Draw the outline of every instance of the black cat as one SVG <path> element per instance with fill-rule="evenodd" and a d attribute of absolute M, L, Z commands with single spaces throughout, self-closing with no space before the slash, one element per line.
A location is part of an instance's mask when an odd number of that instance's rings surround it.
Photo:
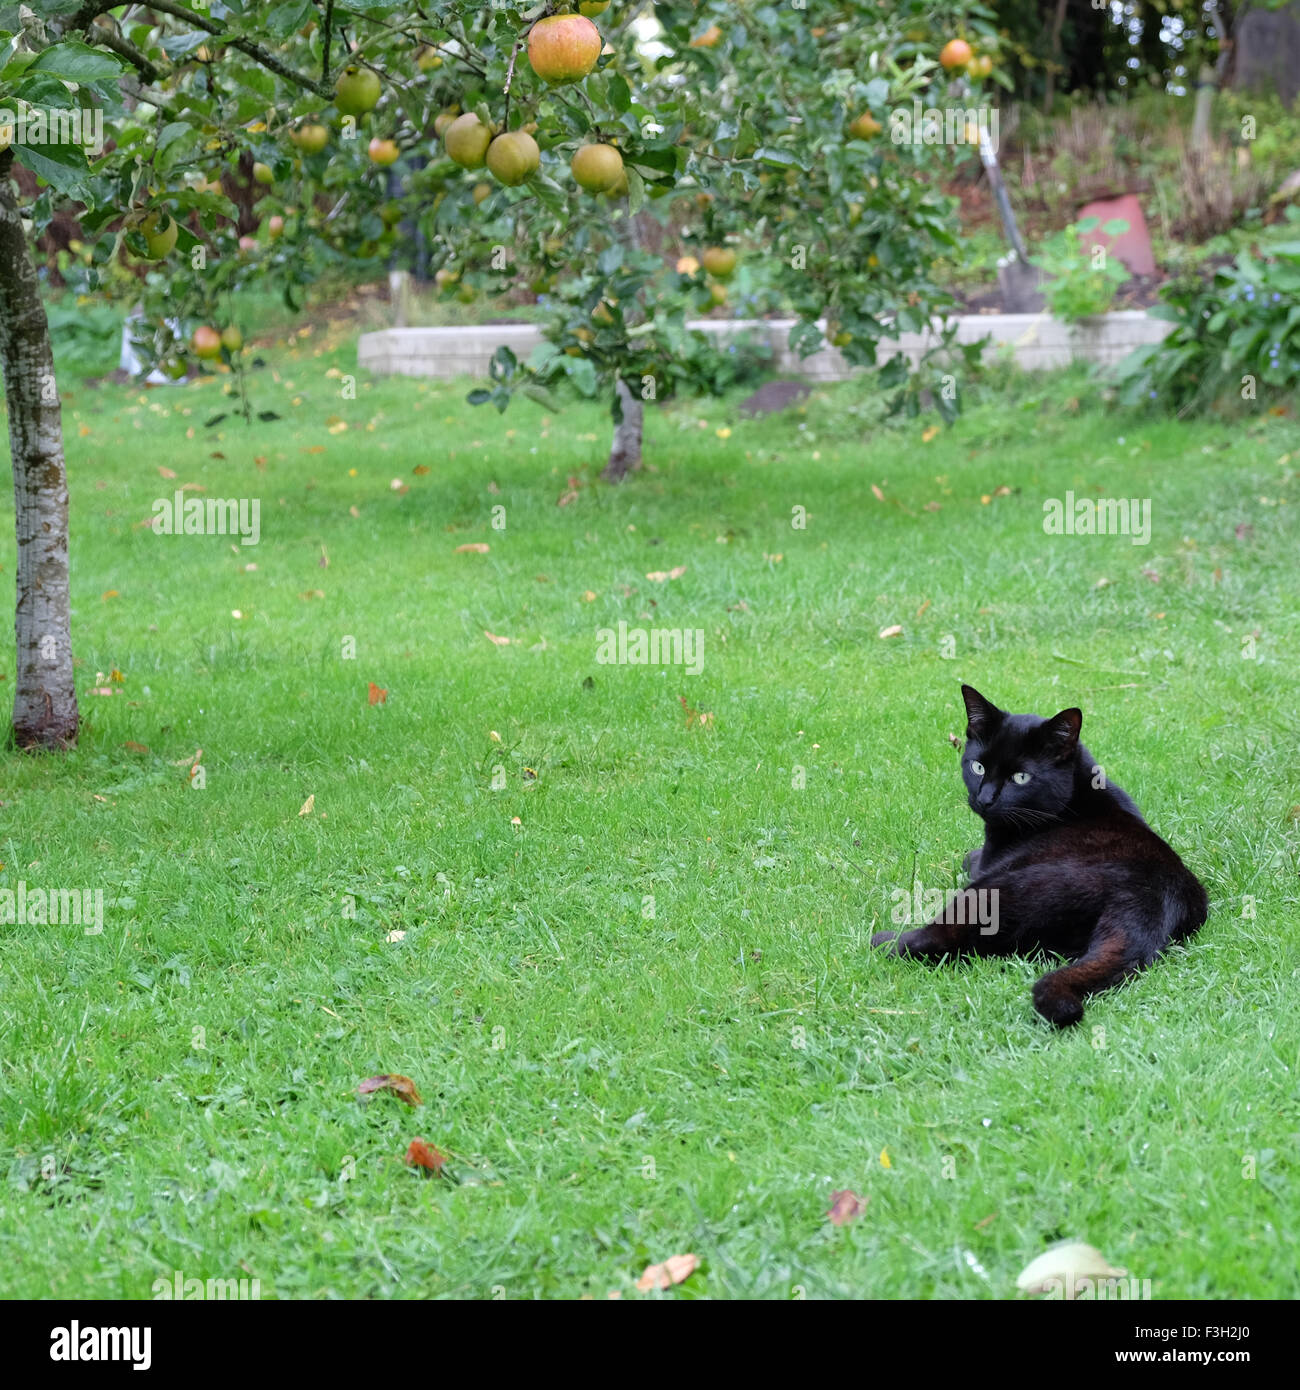
<path fill-rule="evenodd" d="M 968 722 L 961 764 L 970 807 L 986 824 L 983 848 L 970 852 L 963 863 L 971 884 L 928 924 L 902 933 L 880 932 L 871 945 L 888 943 L 895 954 L 933 959 L 964 954 L 999 955 L 1050 952 L 1070 957 L 1072 962 L 1041 977 L 1033 989 L 1034 1006 L 1045 1019 L 1061 1028 L 1081 1020 L 1085 996 L 1115 984 L 1148 964 L 1171 942 L 1190 936 L 1207 918 L 1207 893 L 1172 848 L 1151 830 L 1129 796 L 1107 780 L 1079 739 L 1082 711 L 1070 707 L 1050 719 L 1004 713 L 969 686 L 961 686 Z M 976 903 L 992 904 L 995 911 L 976 912 Z"/>

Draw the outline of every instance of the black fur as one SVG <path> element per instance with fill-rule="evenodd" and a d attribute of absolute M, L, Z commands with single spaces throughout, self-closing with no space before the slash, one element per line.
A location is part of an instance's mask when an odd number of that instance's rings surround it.
<path fill-rule="evenodd" d="M 886 944 L 898 955 L 937 959 L 973 953 L 991 955 L 1057 953 L 1072 962 L 1039 978 L 1033 990 L 1034 1006 L 1047 1021 L 1063 1027 L 1080 1021 L 1086 996 L 1115 984 L 1149 964 L 1168 944 L 1193 934 L 1208 915 L 1206 891 L 1170 846 L 1151 830 L 1129 796 L 1104 778 L 1087 749 L 1078 742 L 1082 718 L 1079 708 L 1065 709 L 1050 719 L 1006 713 L 963 684 L 968 723 L 961 764 L 970 807 L 985 823 L 984 845 L 966 856 L 964 866 L 973 889 L 996 891 L 997 930 L 987 935 L 954 902 L 930 923 L 911 931 L 877 933 L 871 945 Z M 1030 774 L 1023 786 L 1012 779 L 1015 773 Z"/>

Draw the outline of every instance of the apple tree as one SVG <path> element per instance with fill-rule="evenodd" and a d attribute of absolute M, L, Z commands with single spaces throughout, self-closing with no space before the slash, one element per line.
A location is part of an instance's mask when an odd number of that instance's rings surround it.
<path fill-rule="evenodd" d="M 852 362 L 876 369 L 878 343 L 899 329 L 922 328 L 946 303 L 931 266 L 955 244 L 954 207 L 933 186 L 946 152 L 887 139 L 890 111 L 943 85 L 933 46 L 917 39 L 919 18 L 941 33 L 961 23 L 954 0 L 883 7 L 863 0 L 656 0 L 575 0 L 559 3 L 371 0 L 197 0 L 109 6 L 88 0 L 46 0 L 40 10 L 0 0 L 0 111 L 18 116 L 0 154 L 0 366 L 4 370 L 17 505 L 17 673 L 13 726 L 20 746 L 67 747 L 78 730 L 69 627 L 66 485 L 57 386 L 31 245 L 59 212 L 75 211 L 88 252 L 84 289 L 95 292 L 131 266 L 138 275 L 146 358 L 179 375 L 197 358 L 239 362 L 240 336 L 229 312 L 230 293 L 253 277 L 280 284 L 293 306 L 323 274 L 378 275 L 411 230 L 422 236 L 450 302 L 526 288 L 542 303 L 546 343 L 528 364 L 498 352 L 489 385 L 472 398 L 504 408 L 517 392 L 548 401 L 560 388 L 610 400 L 617 430 L 606 477 L 619 478 L 639 464 L 642 401 L 719 385 L 722 355 L 688 320 L 727 301 L 733 285 L 796 318 L 793 346 L 813 352 L 827 334 Z M 879 369 L 901 408 L 916 410 L 928 378 L 896 358 Z M 9 177 L 15 161 L 35 177 L 35 195 L 23 197 Z M 72 116 L 103 119 L 103 142 L 71 129 Z M 956 407 L 947 385 L 934 396 L 947 413 Z M 688 255 L 664 255 L 683 236 Z"/>

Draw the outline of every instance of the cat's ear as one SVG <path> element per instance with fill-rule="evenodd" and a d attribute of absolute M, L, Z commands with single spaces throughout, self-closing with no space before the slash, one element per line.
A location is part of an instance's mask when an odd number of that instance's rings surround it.
<path fill-rule="evenodd" d="M 1005 714 L 972 687 L 962 684 L 961 691 L 967 713 L 968 724 L 967 733 L 968 738 L 981 739 L 985 738 L 1000 724 Z"/>
<path fill-rule="evenodd" d="M 1041 726 L 1040 735 L 1047 753 L 1057 759 L 1063 761 L 1073 756 L 1078 743 L 1082 719 L 1081 709 L 1071 707 L 1062 711 Z"/>

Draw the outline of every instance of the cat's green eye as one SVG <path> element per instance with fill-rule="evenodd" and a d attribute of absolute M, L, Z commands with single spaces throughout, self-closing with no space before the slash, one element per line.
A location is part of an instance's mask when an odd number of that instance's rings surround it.
<path fill-rule="evenodd" d="M 1018 785 L 1026 785 L 1031 779 L 1031 773 L 1020 771 L 1013 773 L 1012 781 Z"/>
<path fill-rule="evenodd" d="M 979 776 L 983 776 L 985 772 L 984 766 L 978 761 L 972 760 L 970 764 L 972 772 Z"/>

